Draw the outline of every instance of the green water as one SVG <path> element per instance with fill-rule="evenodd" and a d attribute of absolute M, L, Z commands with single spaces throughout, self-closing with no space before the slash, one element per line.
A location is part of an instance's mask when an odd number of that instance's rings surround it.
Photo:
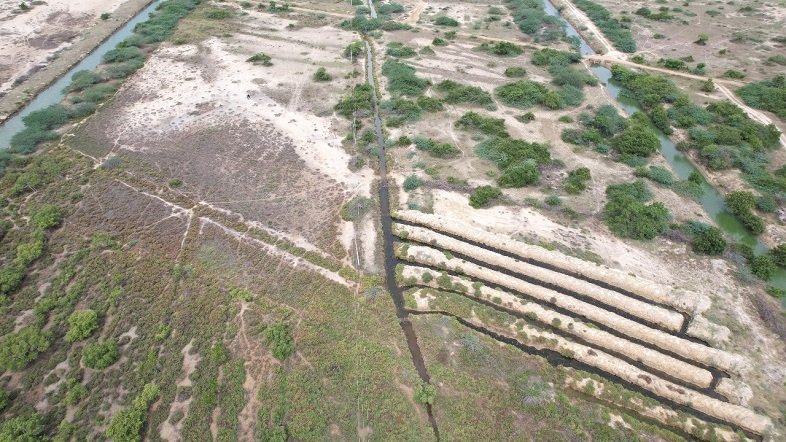
<path fill-rule="evenodd" d="M 750 233 L 729 211 L 725 204 L 723 195 L 716 189 L 702 176 L 701 183 L 703 194 L 699 202 L 709 217 L 714 220 L 719 228 L 723 230 L 732 241 L 747 244 L 754 248 L 757 254 L 766 253 L 768 249 L 758 238 Z M 683 180 L 688 178 L 693 171 L 700 172 L 683 153 L 678 150 L 673 142 L 662 132 L 658 131 L 658 137 L 661 146 L 660 151 L 676 175 Z M 629 116 L 640 109 L 636 102 L 621 95 L 621 87 L 611 80 L 611 70 L 601 66 L 594 66 L 590 69 L 606 88 L 609 93 L 621 106 L 625 112 Z M 563 24 L 567 35 L 578 38 L 580 43 L 579 49 L 583 56 L 597 54 L 572 26 L 560 16 L 558 11 L 548 0 L 544 0 L 545 10 L 548 14 L 559 18 Z M 768 283 L 782 289 L 786 289 L 786 270 L 780 269 Z"/>

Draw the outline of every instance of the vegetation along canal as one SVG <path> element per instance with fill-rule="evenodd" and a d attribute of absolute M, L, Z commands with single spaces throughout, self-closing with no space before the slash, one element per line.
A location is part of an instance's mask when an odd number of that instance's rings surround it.
<path fill-rule="evenodd" d="M 105 54 L 116 47 L 118 43 L 133 35 L 136 25 L 147 20 L 156 9 L 162 0 L 154 0 L 146 7 L 97 47 L 88 55 L 57 80 L 39 94 L 19 112 L 0 126 L 0 150 L 8 149 L 11 138 L 24 128 L 23 118 L 33 112 L 61 102 L 65 95 L 63 91 L 71 82 L 71 78 L 74 73 L 84 70 L 93 71 L 101 62 Z"/>
<path fill-rule="evenodd" d="M 701 182 L 702 195 L 698 201 L 706 212 L 729 237 L 732 241 L 746 244 L 753 247 L 757 254 L 767 253 L 767 247 L 754 235 L 749 232 L 728 209 L 725 204 L 723 195 L 702 177 Z M 684 154 L 677 149 L 675 144 L 663 133 L 657 130 L 661 153 L 677 176 L 682 179 L 688 179 L 690 175 L 698 170 Z M 612 74 L 610 70 L 605 67 L 597 65 L 590 68 L 594 75 L 605 85 L 608 92 L 619 104 L 628 116 L 641 109 L 635 101 L 623 95 L 621 87 L 611 80 Z M 571 24 L 561 17 L 558 10 L 548 0 L 544 0 L 546 13 L 560 19 L 568 36 L 577 38 L 579 42 L 579 50 L 583 56 L 597 54 Z M 768 284 L 778 288 L 786 289 L 786 270 L 779 269 Z"/>

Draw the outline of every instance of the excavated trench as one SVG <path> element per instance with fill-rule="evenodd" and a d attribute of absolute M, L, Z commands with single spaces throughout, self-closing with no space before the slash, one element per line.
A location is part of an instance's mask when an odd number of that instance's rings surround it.
<path fill-rule="evenodd" d="M 591 305 L 613 313 L 619 316 L 647 327 L 653 329 L 696 343 L 709 346 L 702 340 L 688 335 L 684 332 L 685 327 L 684 323 L 681 331 L 675 332 L 645 319 L 631 314 L 614 306 L 609 305 L 586 295 L 581 294 L 569 289 L 525 275 L 501 266 L 485 262 L 478 259 L 450 249 L 451 254 L 458 259 L 483 267 L 526 282 L 535 285 L 543 287 L 576 299 Z M 408 237 L 404 240 L 408 242 L 434 248 L 440 246 L 437 246 Z"/>
<path fill-rule="evenodd" d="M 471 276 L 472 279 L 482 283 L 487 287 L 512 294 L 520 298 L 538 305 L 544 308 L 566 316 L 574 318 L 608 333 L 616 337 L 620 338 L 694 366 L 709 371 L 712 375 L 712 380 L 709 386 L 705 389 L 713 392 L 707 395 L 722 400 L 728 400 L 722 395 L 714 391 L 721 379 L 730 377 L 730 375 L 722 370 L 685 357 L 638 338 L 629 336 L 606 325 L 564 308 L 519 291 L 505 287 L 479 277 Z M 417 266 L 429 269 L 437 273 L 444 272 L 449 275 L 460 278 L 466 275 L 434 266 L 426 263 L 416 262 Z M 604 348 L 603 351 L 610 351 Z M 689 387 L 695 389 L 697 387 Z"/>
<path fill-rule="evenodd" d="M 626 362 L 643 371 L 649 372 L 668 381 L 686 388 L 692 389 L 710 397 L 720 400 L 729 402 L 727 398 L 713 389 L 717 384 L 719 379 L 713 372 L 713 378 L 709 387 L 701 387 L 664 372 L 614 350 L 602 347 L 587 341 L 580 336 L 569 333 L 548 323 L 533 320 L 529 318 L 523 313 L 481 298 L 476 297 L 450 288 L 437 288 L 423 284 L 415 284 L 410 287 L 425 289 L 442 291 L 452 293 L 487 307 L 533 324 L 566 339 L 591 348 L 597 349 Z"/>
<path fill-rule="evenodd" d="M 535 266 L 566 275 L 595 285 L 608 290 L 614 291 L 638 301 L 678 313 L 682 315 L 684 319 L 680 332 L 685 333 L 692 318 L 690 314 L 679 310 L 671 305 L 653 300 L 635 293 L 629 290 L 583 274 L 565 269 L 557 266 L 515 253 L 488 245 L 435 227 L 430 225 L 419 224 L 412 221 L 396 218 L 396 223 L 407 226 L 425 228 L 445 236 L 491 252 Z"/>
<path fill-rule="evenodd" d="M 748 437 L 758 441 L 762 441 L 762 436 L 689 407 L 659 396 L 616 376 L 597 369 L 589 365 L 564 356 L 556 351 L 529 346 L 513 338 L 505 336 L 466 320 L 450 312 L 437 310 L 422 311 L 414 310 L 406 310 L 412 315 L 439 315 L 452 318 L 464 326 L 490 337 L 494 340 L 508 344 L 530 355 L 543 357 L 551 365 L 557 367 L 567 367 L 597 375 L 612 382 L 619 384 L 629 390 L 655 400 L 677 410 L 696 417 L 707 422 L 730 427 L 735 431 L 741 431 Z M 671 431 L 675 431 L 674 427 L 668 426 L 662 422 L 654 421 L 657 425 L 667 428 Z"/>
<path fill-rule="evenodd" d="M 367 57 L 367 81 L 371 87 L 374 112 L 375 128 L 379 149 L 379 171 L 380 179 L 379 188 L 380 218 L 382 228 L 386 287 L 392 298 L 400 325 L 404 333 L 413 363 L 422 381 L 430 384 L 430 377 L 413 327 L 408 317 L 408 312 L 404 307 L 403 289 L 397 285 L 395 272 L 398 261 L 395 255 L 394 248 L 395 237 L 392 230 L 392 219 L 390 215 L 390 203 L 388 181 L 386 173 L 386 159 L 385 146 L 381 120 L 379 116 L 379 106 L 374 77 L 374 57 L 369 42 L 364 40 Z M 432 405 L 426 404 L 427 414 L 436 439 L 440 440 L 438 427 L 433 411 Z"/>

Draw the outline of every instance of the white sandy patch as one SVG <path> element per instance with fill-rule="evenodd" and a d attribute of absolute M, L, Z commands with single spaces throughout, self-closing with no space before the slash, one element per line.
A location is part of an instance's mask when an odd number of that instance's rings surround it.
<path fill-rule="evenodd" d="M 143 98 L 125 108 L 120 124 L 114 129 L 119 133 L 139 133 L 169 136 L 173 133 L 212 126 L 217 122 L 243 121 L 272 123 L 276 128 L 291 138 L 297 154 L 308 166 L 349 187 L 369 188 L 373 175 L 369 168 L 354 173 L 346 167 L 351 157 L 341 148 L 341 137 L 330 129 L 331 123 L 329 118 L 298 111 L 299 90 L 303 87 L 302 83 L 296 83 L 289 104 L 282 105 L 260 91 L 260 68 L 245 61 L 248 55 L 235 53 L 221 40 L 214 38 L 203 43 L 202 51 L 193 45 L 163 48 L 149 60 L 134 85 L 134 92 L 143 94 Z M 205 62 L 197 64 L 190 61 L 190 57 L 203 57 Z M 144 151 L 144 147 L 123 145 L 122 148 Z"/>

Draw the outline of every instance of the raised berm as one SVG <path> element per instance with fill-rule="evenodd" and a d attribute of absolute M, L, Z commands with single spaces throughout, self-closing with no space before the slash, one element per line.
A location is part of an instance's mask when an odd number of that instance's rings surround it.
<path fill-rule="evenodd" d="M 535 354 L 557 354 L 560 358 L 552 358 L 572 373 L 589 372 L 598 377 L 582 379 L 568 375 L 567 386 L 608 402 L 614 402 L 604 393 L 603 380 L 611 380 L 661 402 L 625 406 L 647 417 L 704 439 L 739 440 L 745 438 L 738 429 L 755 439 L 768 435 L 772 427 L 771 420 L 747 407 L 750 388 L 742 381 L 751 364 L 745 357 L 710 345 L 728 336 L 729 330 L 706 319 L 703 314 L 711 304 L 706 296 L 670 287 L 597 264 L 521 242 L 504 235 L 479 230 L 455 220 L 411 210 L 394 213 L 394 232 L 399 239 L 395 250 L 402 263 L 397 270 L 398 283 L 410 289 L 408 307 L 413 314 L 447 314 L 470 327 Z M 476 315 L 450 311 L 447 297 L 458 297 L 497 312 L 507 320 L 484 321 Z"/>

